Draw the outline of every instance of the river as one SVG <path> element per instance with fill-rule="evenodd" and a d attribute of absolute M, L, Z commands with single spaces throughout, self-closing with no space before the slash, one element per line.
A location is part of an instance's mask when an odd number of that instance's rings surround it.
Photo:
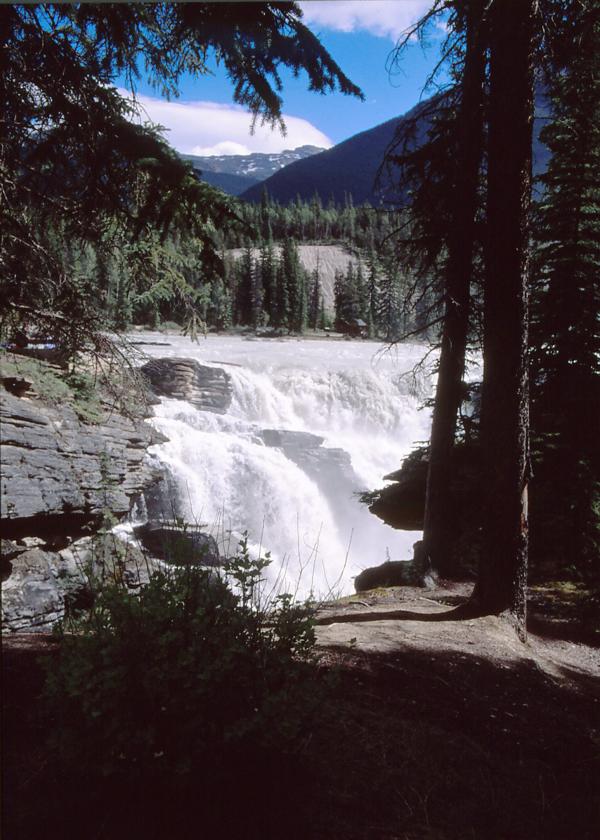
<path fill-rule="evenodd" d="M 148 357 L 189 357 L 211 366 L 222 367 L 231 377 L 233 396 L 229 411 L 223 415 L 198 410 L 183 401 L 162 398 L 152 422 L 169 440 L 152 448 L 152 454 L 170 473 L 186 519 L 205 524 L 229 553 L 243 531 L 247 531 L 253 552 L 271 551 L 270 582 L 279 589 L 321 598 L 353 591 L 352 578 L 364 568 L 391 559 L 410 559 L 419 532 L 395 531 L 376 519 L 358 499 L 356 492 L 383 486 L 383 475 L 397 468 L 414 445 L 429 438 L 430 412 L 421 405 L 432 389 L 428 373 L 410 374 L 425 352 L 423 345 L 403 344 L 386 353 L 383 345 L 369 341 L 270 339 L 236 336 L 209 336 L 195 344 L 185 337 L 147 333 L 135 339 L 168 343 L 167 347 L 148 344 L 140 348 Z M 276 435 L 275 431 L 310 434 Z"/>

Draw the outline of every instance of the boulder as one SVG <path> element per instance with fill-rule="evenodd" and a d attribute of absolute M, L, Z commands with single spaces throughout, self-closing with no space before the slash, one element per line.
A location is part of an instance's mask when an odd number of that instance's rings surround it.
<path fill-rule="evenodd" d="M 182 566 L 188 565 L 209 566 L 221 566 L 221 560 L 216 540 L 210 535 L 200 530 L 197 526 L 174 523 L 156 522 L 149 522 L 134 528 L 134 534 L 143 548 L 151 555 L 171 565 Z"/>
<path fill-rule="evenodd" d="M 192 359 L 174 357 L 154 359 L 146 363 L 141 370 L 155 394 L 181 400 L 188 402 L 198 409 L 223 414 L 229 409 L 232 398 L 232 389 L 230 376 L 221 368 L 203 365 Z"/>
<path fill-rule="evenodd" d="M 264 429 L 258 434 L 267 446 L 271 447 L 299 449 L 313 449 L 321 446 L 325 438 L 306 432 L 280 430 L 268 429 Z"/>
<path fill-rule="evenodd" d="M 435 576 L 432 572 L 429 560 L 423 549 L 422 541 L 414 544 L 414 556 L 412 561 L 388 561 L 378 566 L 365 569 L 354 580 L 356 592 L 362 592 L 372 589 L 395 586 L 432 587 L 435 583 Z"/>

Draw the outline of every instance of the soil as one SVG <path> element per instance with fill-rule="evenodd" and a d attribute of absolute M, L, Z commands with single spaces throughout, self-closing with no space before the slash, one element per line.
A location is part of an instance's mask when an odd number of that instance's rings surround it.
<path fill-rule="evenodd" d="M 318 615 L 318 679 L 333 679 L 327 706 L 309 730 L 301 759 L 302 770 L 289 785 L 282 783 L 274 801 L 271 783 L 253 797 L 244 829 L 228 830 L 196 824 L 189 836 L 212 838 L 327 840 L 526 840 L 595 840 L 600 830 L 600 641 L 592 594 L 569 584 L 554 584 L 532 588 L 529 600 L 529 640 L 523 645 L 506 619 L 494 617 L 454 620 L 451 611 L 467 599 L 469 584 L 446 584 L 434 590 L 401 588 L 374 591 L 323 606 Z M 52 759 L 45 746 L 44 722 L 37 700 L 43 682 L 39 659 L 53 656 L 57 649 L 50 636 L 14 635 L 4 640 L 4 809 L 4 840 L 33 840 L 67 836 L 117 838 L 119 831 L 103 832 L 97 796 L 91 808 L 88 793 L 55 783 Z M 177 830 L 169 833 L 139 821 L 139 830 L 128 828 L 128 840 L 188 837 Z M 258 832 L 259 815 L 264 807 L 277 818 Z M 46 800 L 60 798 L 51 822 Z M 235 808 L 236 790 L 226 792 Z"/>

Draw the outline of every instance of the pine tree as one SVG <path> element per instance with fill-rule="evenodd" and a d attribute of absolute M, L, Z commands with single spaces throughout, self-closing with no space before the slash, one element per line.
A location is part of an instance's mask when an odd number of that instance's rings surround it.
<path fill-rule="evenodd" d="M 461 67 L 458 97 L 450 129 L 454 136 L 455 155 L 448 163 L 449 179 L 447 186 L 451 198 L 446 239 L 447 256 L 444 268 L 444 310 L 438 373 L 430 440 L 424 524 L 424 545 L 433 567 L 444 577 L 457 574 L 457 559 L 455 555 L 456 516 L 452 486 L 453 458 L 458 416 L 464 392 L 465 361 L 470 319 L 471 286 L 476 239 L 479 178 L 483 144 L 483 114 L 486 54 L 484 2 L 470 0 L 467 4 L 457 3 L 458 11 L 455 28 L 464 30 L 465 44 Z"/>
<path fill-rule="evenodd" d="M 393 263 L 389 263 L 383 266 L 380 276 L 377 317 L 378 323 L 386 341 L 394 341 L 399 337 L 401 329 L 400 273 L 398 265 Z"/>
<path fill-rule="evenodd" d="M 263 295 L 262 307 L 269 319 L 269 323 L 273 324 L 275 316 L 276 303 L 277 299 L 277 262 L 273 246 L 272 235 L 262 245 L 260 256 L 260 270 Z M 268 232 L 270 233 L 271 229 L 269 223 Z"/>
<path fill-rule="evenodd" d="M 319 328 L 319 317 L 322 300 L 322 294 L 319 270 L 319 260 L 317 256 L 317 263 L 311 277 L 310 298 L 308 312 L 308 324 L 311 329 L 315 330 Z"/>
<path fill-rule="evenodd" d="M 281 251 L 280 276 L 285 287 L 285 295 L 282 299 L 282 309 L 287 302 L 284 323 L 291 331 L 300 332 L 304 329 L 306 321 L 307 301 L 307 289 L 296 243 L 292 237 L 284 241 Z"/>
<path fill-rule="evenodd" d="M 379 293 L 377 262 L 374 250 L 371 248 L 369 252 L 368 263 L 367 294 L 367 317 L 366 317 L 368 333 L 368 337 L 372 338 L 376 337 L 378 328 Z"/>
<path fill-rule="evenodd" d="M 247 325 L 253 323 L 253 288 L 255 281 L 255 270 L 252 245 L 248 239 L 242 255 L 236 266 L 236 272 L 237 276 L 236 289 L 235 318 L 237 324 Z"/>
<path fill-rule="evenodd" d="M 494 0 L 490 9 L 490 84 L 487 209 L 488 238 L 485 257 L 484 318 L 484 374 L 482 400 L 481 433 L 485 464 L 484 488 L 485 494 L 482 557 L 473 603 L 484 613 L 504 613 L 510 614 L 520 635 L 525 635 L 525 624 L 528 547 L 528 522 L 527 499 L 529 479 L 527 341 L 528 313 L 528 211 L 531 192 L 531 160 L 533 109 L 533 0 Z"/>
<path fill-rule="evenodd" d="M 532 326 L 532 424 L 534 436 L 534 472 L 537 491 L 532 500 L 532 518 L 537 527 L 532 533 L 532 550 L 536 556 L 560 569 L 570 562 L 585 576 L 600 578 L 600 453 L 597 424 L 600 413 L 600 324 L 597 318 L 600 307 L 600 83 L 600 11 L 596 4 L 572 4 L 566 17 L 565 56 L 548 81 L 553 117 L 540 136 L 553 155 L 542 179 L 542 194 L 536 212 L 534 272 L 534 316 Z"/>

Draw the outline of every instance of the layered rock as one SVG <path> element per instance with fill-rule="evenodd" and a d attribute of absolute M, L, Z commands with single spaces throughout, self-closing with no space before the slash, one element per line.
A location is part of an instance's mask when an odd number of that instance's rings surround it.
<path fill-rule="evenodd" d="M 300 466 L 305 473 L 328 494 L 342 486 L 349 487 L 359 487 L 359 481 L 353 469 L 350 454 L 340 448 L 331 448 L 322 446 L 324 438 L 311 433 L 295 431 L 265 429 L 261 431 L 259 435 L 267 446 L 280 448 L 288 459 Z"/>
<path fill-rule="evenodd" d="M 0 394 L 0 406 L 2 474 L 0 497 L 3 535 L 8 538 L 42 534 L 46 536 L 79 528 L 99 517 L 107 510 L 118 518 L 129 512 L 132 501 L 156 476 L 145 459 L 146 447 L 161 440 L 161 436 L 144 422 L 129 419 L 115 412 L 107 414 L 103 422 L 96 425 L 83 424 L 69 404 L 53 405 L 36 400 L 17 397 L 3 390 Z"/>
<path fill-rule="evenodd" d="M 91 543 L 89 537 L 107 517 L 114 522 L 125 517 L 142 491 L 158 478 L 145 452 L 149 446 L 165 439 L 139 416 L 123 416 L 99 389 L 94 395 L 94 422 L 84 422 L 77 396 L 60 377 L 60 370 L 39 361 L 31 369 L 32 379 L 7 375 L 1 376 L 0 405 L 2 475 L 0 485 L 2 536 L 1 548 L 3 629 L 18 630 L 47 629 L 73 605 L 89 603 L 89 578 L 97 579 L 119 567 L 122 581 L 141 586 L 138 566 L 147 577 L 148 564 L 139 550 L 134 561 L 132 549 L 116 543 L 106 543 L 100 534 Z M 14 356 L 3 358 L 3 367 L 15 367 Z"/>
<path fill-rule="evenodd" d="M 153 359 L 144 365 L 141 370 L 155 394 L 181 400 L 188 402 L 198 409 L 223 414 L 229 409 L 232 398 L 232 387 L 229 375 L 221 368 L 205 366 L 192 359 L 174 357 Z"/>
<path fill-rule="evenodd" d="M 21 546 L 19 552 L 10 559 L 10 576 L 2 583 L 2 629 L 9 632 L 24 631 L 49 631 L 55 622 L 80 609 L 89 608 L 93 603 L 97 588 L 108 581 L 118 582 L 133 591 L 148 582 L 150 574 L 158 568 L 157 562 L 147 556 L 138 548 L 112 534 L 106 534 L 95 538 L 87 537 L 72 543 L 68 548 L 58 552 L 48 551 L 38 546 L 32 546 L 36 539 L 26 538 L 30 545 Z"/>

